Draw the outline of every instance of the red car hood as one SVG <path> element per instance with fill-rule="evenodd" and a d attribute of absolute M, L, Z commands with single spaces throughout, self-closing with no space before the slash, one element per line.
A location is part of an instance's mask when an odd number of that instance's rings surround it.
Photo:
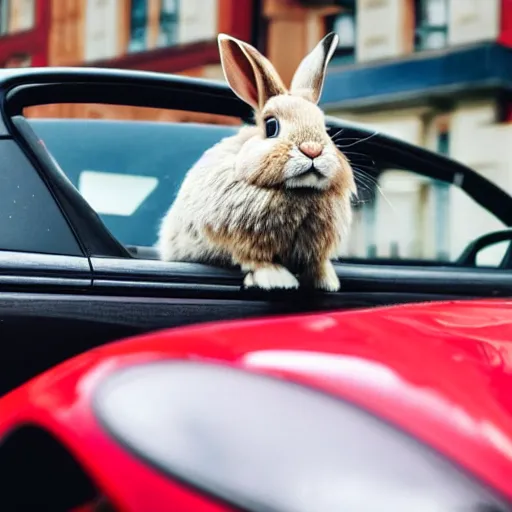
<path fill-rule="evenodd" d="M 65 405 L 68 409 L 94 387 L 92 383 L 119 366 L 162 358 L 192 359 L 233 365 L 257 372 L 270 373 L 310 385 L 358 404 L 393 423 L 444 453 L 512 497 L 512 486 L 509 482 L 512 468 L 512 301 L 491 300 L 419 304 L 353 311 L 201 325 L 146 335 L 99 348 L 67 362 L 4 399 L 3 421 L 8 421 L 8 401 L 23 391 L 34 406 L 56 411 Z"/>

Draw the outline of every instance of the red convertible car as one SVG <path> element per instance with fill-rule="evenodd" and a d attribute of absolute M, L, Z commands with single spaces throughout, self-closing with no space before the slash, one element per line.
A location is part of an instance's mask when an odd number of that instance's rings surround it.
<path fill-rule="evenodd" d="M 100 510 L 164 512 L 283 511 L 503 512 L 512 510 L 512 314 L 512 301 L 482 300 L 429 303 L 245 321 L 221 322 L 148 334 L 98 348 L 66 361 L 5 396 L 0 402 L 2 510 L 93 511 Z"/>

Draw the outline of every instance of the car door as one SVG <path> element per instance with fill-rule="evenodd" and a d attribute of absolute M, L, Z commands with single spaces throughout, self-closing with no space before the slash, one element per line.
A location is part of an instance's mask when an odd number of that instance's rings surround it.
<path fill-rule="evenodd" d="M 192 161 L 184 152 L 185 144 L 201 126 L 188 123 L 189 135 L 180 140 L 173 123 L 162 123 L 157 130 L 153 123 L 142 120 L 101 120 L 101 110 L 110 105 L 126 108 L 198 112 L 251 123 L 251 112 L 224 84 L 149 73 L 113 70 L 48 68 L 44 70 L 10 70 L 0 76 L 0 90 L 6 98 L 2 106 L 6 137 L 25 160 L 31 173 L 41 180 L 81 251 L 79 255 L 65 254 L 60 238 L 52 247 L 64 267 L 51 270 L 36 264 L 41 278 L 58 277 L 70 286 L 51 291 L 46 280 L 35 298 L 20 303 L 20 307 L 38 308 L 36 314 L 21 314 L 24 329 L 38 327 L 25 351 L 11 349 L 19 360 L 27 359 L 26 369 L 9 374 L 5 387 L 87 348 L 125 336 L 155 329 L 216 320 L 378 305 L 449 298 L 511 296 L 512 274 L 490 268 L 465 268 L 452 261 L 348 256 L 336 266 L 343 285 L 339 293 L 325 293 L 302 290 L 295 292 L 266 292 L 242 289 L 242 276 L 239 270 L 179 262 L 159 262 L 147 236 L 169 204 L 187 166 L 177 164 Z M 504 192 L 466 167 L 439 156 L 382 135 L 370 136 L 366 130 L 329 118 L 329 124 L 334 133 L 344 130 L 344 144 L 355 141 L 357 152 L 372 161 L 378 175 L 387 170 L 400 169 L 456 186 L 480 209 L 505 227 L 512 224 L 512 199 Z M 138 176 L 147 177 L 142 170 L 156 161 L 155 173 L 162 172 L 162 195 L 157 187 L 127 216 L 101 212 L 99 208 L 115 207 L 132 211 L 128 200 L 119 200 L 120 189 L 91 158 L 105 154 L 104 162 L 126 163 L 125 176 L 136 163 Z M 96 105 L 103 128 L 90 119 L 63 119 L 59 133 L 51 123 L 28 116 L 27 109 L 35 106 L 61 103 L 72 109 L 80 105 Z M 234 129 L 233 125 L 222 122 L 201 144 L 207 145 Z M 121 193 L 137 194 L 137 185 L 125 186 Z M 79 260 L 84 274 L 70 270 L 69 266 Z M 114 133 L 126 130 L 124 147 Z M 171 130 L 156 144 L 158 130 Z M 78 274 L 87 276 L 88 281 L 76 282 Z M 15 316 L 4 309 L 1 319 Z M 159 163 L 150 155 L 163 155 Z M 15 340 L 16 332 L 11 330 L 9 340 Z M 97 183 L 111 183 L 104 190 Z M 169 156 L 161 149 L 176 151 Z M 35 317 L 39 322 L 26 322 Z M 22 279 L 15 286 L 23 286 Z"/>
<path fill-rule="evenodd" d="M 248 121 L 250 110 L 222 84 L 153 74 L 102 70 L 59 71 L 58 82 L 47 69 L 44 85 L 32 83 L 34 79 L 25 72 L 26 83 L 12 90 L 7 97 L 14 128 L 28 151 L 35 152 L 52 179 L 66 175 L 75 186 L 73 197 L 67 199 L 75 211 L 80 202 L 80 211 L 70 213 L 79 226 L 95 274 L 93 288 L 127 290 L 133 293 L 154 296 L 157 290 L 170 290 L 186 294 L 193 288 L 194 298 L 201 293 L 240 297 L 240 274 L 232 269 L 221 269 L 175 262 L 163 263 L 155 261 L 157 252 L 152 248 L 158 222 L 170 204 L 186 171 L 202 151 L 224 136 L 235 131 L 237 126 L 209 126 L 206 134 L 204 125 L 182 123 L 176 130 L 176 124 L 128 121 L 61 119 L 61 125 L 43 126 L 38 118 L 27 120 L 20 115 L 26 106 L 60 102 L 63 96 L 70 105 L 95 102 L 129 107 L 158 108 L 164 111 L 178 107 L 182 110 L 218 114 Z M 377 135 L 357 126 L 328 119 L 329 128 L 341 142 L 340 147 L 353 163 L 357 179 L 364 164 L 360 159 L 372 162 L 372 169 L 366 172 L 366 183 L 360 183 L 359 199 L 354 203 L 356 214 L 367 193 L 375 195 L 380 190 L 378 178 L 400 171 L 446 185 L 461 192 L 478 214 L 493 218 L 487 229 L 508 227 L 512 221 L 512 202 L 508 194 L 466 167 L 443 157 L 381 134 Z M 434 290 L 443 293 L 448 270 L 456 271 L 459 278 L 468 269 L 460 268 L 456 261 L 421 258 L 372 257 L 371 252 L 362 256 L 353 251 L 344 258 L 339 270 L 345 276 L 346 290 L 352 292 L 369 275 L 385 286 L 389 275 L 390 292 L 410 290 L 418 293 Z M 123 159 L 130 163 L 120 171 L 124 178 L 136 168 L 137 177 L 159 178 L 160 182 L 149 198 L 138 205 L 134 213 L 124 217 L 100 213 L 98 221 L 91 209 L 97 198 L 89 197 L 89 204 L 76 194 L 80 179 L 97 171 L 85 167 L 109 164 L 109 159 L 119 166 Z M 464 280 L 458 278 L 454 289 L 450 282 L 450 291 L 475 293 L 478 279 L 473 275 L 471 287 L 466 290 Z M 103 202 L 118 203 L 116 186 L 105 184 Z M 493 286 L 501 280 L 495 273 L 479 274 L 485 282 Z M 51 157 L 38 142 L 42 139 L 56 158 Z M 276 294 L 263 294 L 264 302 L 272 301 Z M 62 186 L 62 194 L 72 195 L 68 187 Z M 422 279 L 428 267 L 434 267 L 426 279 Z M 244 298 L 257 298 L 258 294 L 246 293 Z M 191 143 L 195 151 L 187 151 Z M 471 235 L 462 244 L 472 241 Z M 159 158 L 150 158 L 155 152 Z"/>
<path fill-rule="evenodd" d="M 46 360 L 45 347 L 50 348 L 53 343 L 63 345 L 75 337 L 78 345 L 82 342 L 78 321 L 76 334 L 69 330 L 62 335 L 67 306 L 63 302 L 63 297 L 86 293 L 92 289 L 92 274 L 90 263 L 74 230 L 47 185 L 45 176 L 37 172 L 29 159 L 0 120 L 0 341 L 0 390 L 7 390 L 12 384 L 20 381 L 19 375 L 31 376 L 38 364 Z"/>

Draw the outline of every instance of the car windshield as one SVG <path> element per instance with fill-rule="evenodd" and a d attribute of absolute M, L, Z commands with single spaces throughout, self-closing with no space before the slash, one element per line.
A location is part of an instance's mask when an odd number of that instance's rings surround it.
<path fill-rule="evenodd" d="M 215 122 L 187 122 L 123 119 L 40 118 L 27 115 L 31 126 L 65 174 L 85 198 L 117 239 L 127 247 L 154 247 L 161 220 L 172 203 L 187 172 L 206 150 L 223 138 L 236 133 L 239 123 Z M 415 168 L 398 168 L 393 162 L 377 161 L 373 155 L 358 153 L 357 140 L 340 145 L 353 165 L 359 194 L 353 199 L 354 222 L 344 247 L 344 259 L 365 262 L 400 264 L 411 263 L 442 265 L 454 264 L 467 245 L 478 237 L 506 226 L 489 211 L 475 201 L 455 183 L 439 181 L 416 172 Z M 502 243 L 479 252 L 478 266 L 498 266 L 506 248 Z M 149 258 L 157 258 L 156 251 L 148 251 Z"/>
<path fill-rule="evenodd" d="M 95 413 L 112 437 L 137 456 L 163 471 L 246 510 L 264 510 L 308 512 L 391 510 L 395 512 L 503 512 L 509 509 L 502 500 L 433 451 L 365 411 L 312 389 L 224 366 L 174 361 L 128 367 L 108 377 L 97 390 L 94 399 Z"/>

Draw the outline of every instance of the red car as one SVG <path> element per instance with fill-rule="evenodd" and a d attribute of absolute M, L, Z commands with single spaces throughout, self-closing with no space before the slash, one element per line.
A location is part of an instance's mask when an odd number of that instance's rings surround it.
<path fill-rule="evenodd" d="M 85 510 L 212 512 L 235 510 L 299 512 L 349 511 L 438 512 L 503 512 L 512 510 L 512 302 L 491 300 L 421 304 L 204 325 L 149 334 L 98 348 L 67 361 L 5 396 L 0 402 L 2 510 Z"/>

